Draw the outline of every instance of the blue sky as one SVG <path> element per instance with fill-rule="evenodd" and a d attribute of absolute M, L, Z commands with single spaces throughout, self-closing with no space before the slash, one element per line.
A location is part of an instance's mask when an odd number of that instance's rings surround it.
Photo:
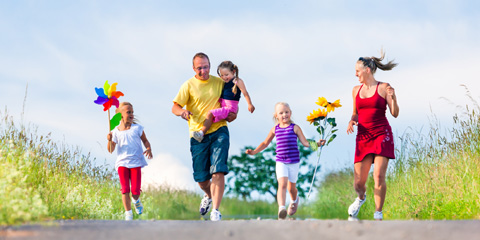
<path fill-rule="evenodd" d="M 359 82 L 354 75 L 354 65 L 357 57 L 377 55 L 383 46 L 388 60 L 395 59 L 400 65 L 390 72 L 377 72 L 376 79 L 391 83 L 397 92 L 401 115 L 396 119 L 388 117 L 394 131 L 399 136 L 409 128 L 417 130 L 428 127 L 430 113 L 434 112 L 446 127 L 450 125 L 455 106 L 440 98 L 444 97 L 461 106 L 469 102 L 459 84 L 466 84 L 477 99 L 480 93 L 477 72 L 480 53 L 480 2 L 474 1 L 305 1 L 180 1 L 1 1 L 0 7 L 0 109 L 6 106 L 11 116 L 20 119 L 26 83 L 29 87 L 24 120 L 37 124 L 41 133 L 52 132 L 53 138 L 81 147 L 85 152 L 90 152 L 101 163 L 106 162 L 113 166 L 116 157 L 106 152 L 107 117 L 100 107 L 92 102 L 97 98 L 93 88 L 102 86 L 104 81 L 118 82 L 118 89 L 126 94 L 120 100 L 132 102 L 136 113 L 152 145 L 155 158 L 145 170 L 145 181 L 167 182 L 174 186 L 196 189 L 191 174 L 187 123 L 171 113 L 172 100 L 183 82 L 194 75 L 191 65 L 191 57 L 201 50 L 210 56 L 214 75 L 217 64 L 224 60 L 230 60 L 237 64 L 256 108 L 255 114 L 248 113 L 245 101 L 241 100 L 239 118 L 229 126 L 231 137 L 231 154 L 238 154 L 242 146 L 259 144 L 273 125 L 271 118 L 275 102 L 283 101 L 290 103 L 294 119 L 300 126 L 307 137 L 316 137 L 314 128 L 305 121 L 306 115 L 317 107 L 314 103 L 318 97 L 323 96 L 330 100 L 340 99 L 343 107 L 334 112 L 341 134 L 324 152 L 322 158 L 322 172 L 353 165 L 354 135 L 346 135 L 346 126 L 352 111 L 351 89 Z"/>

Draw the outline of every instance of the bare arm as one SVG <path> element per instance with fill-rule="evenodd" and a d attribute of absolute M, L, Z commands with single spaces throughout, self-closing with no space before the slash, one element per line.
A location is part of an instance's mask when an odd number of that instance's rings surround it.
<path fill-rule="evenodd" d="M 352 91 L 353 105 L 353 112 L 351 118 L 351 119 L 348 124 L 347 130 L 347 134 L 353 133 L 354 131 L 354 130 L 353 126 L 358 124 L 358 114 L 356 106 L 356 97 L 360 86 L 355 86 Z"/>
<path fill-rule="evenodd" d="M 295 124 L 294 129 L 294 131 L 298 138 L 302 144 L 302 145 L 306 147 L 310 147 L 310 145 L 308 141 L 304 135 L 301 129 L 298 125 Z"/>
<path fill-rule="evenodd" d="M 181 116 L 184 119 L 188 121 L 190 119 L 190 115 L 194 115 L 191 112 L 185 109 L 183 109 L 183 107 L 178 104 L 179 103 L 174 102 L 172 108 L 172 113 L 177 116 Z"/>
<path fill-rule="evenodd" d="M 107 136 L 108 143 L 107 146 L 107 150 L 110 152 L 108 153 L 112 153 L 115 149 L 116 145 L 116 143 L 112 141 L 112 132 L 110 132 Z"/>
<path fill-rule="evenodd" d="M 388 82 L 385 90 L 386 92 L 386 96 L 387 104 L 393 117 L 397 118 L 399 114 L 399 108 L 394 88 L 389 85 Z"/>
<path fill-rule="evenodd" d="M 250 97 L 243 80 L 238 78 L 237 79 L 237 85 L 243 94 L 247 102 L 248 106 L 248 108 L 249 112 L 253 113 L 255 109 L 255 107 L 253 105 Z"/>
<path fill-rule="evenodd" d="M 254 155 L 264 150 L 271 142 L 275 135 L 274 130 L 275 132 L 275 127 L 273 127 L 270 131 L 266 139 L 261 143 L 259 145 L 255 150 L 251 150 L 251 149 L 246 150 L 246 153 L 250 155 Z"/>
<path fill-rule="evenodd" d="M 145 133 L 143 132 L 142 131 L 141 139 L 146 149 L 143 154 L 149 159 L 152 159 L 153 156 L 151 150 L 151 146 L 149 142 L 146 137 Z"/>

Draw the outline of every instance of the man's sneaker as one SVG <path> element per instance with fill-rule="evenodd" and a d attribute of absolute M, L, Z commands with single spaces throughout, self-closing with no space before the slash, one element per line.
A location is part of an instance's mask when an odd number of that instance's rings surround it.
<path fill-rule="evenodd" d="M 288 215 L 292 216 L 293 215 L 296 213 L 298 207 L 299 201 L 299 199 L 298 196 L 296 202 L 290 202 L 288 210 Z"/>
<path fill-rule="evenodd" d="M 137 214 L 139 214 L 139 215 L 143 213 L 143 206 L 139 198 L 137 201 L 134 200 L 135 209 Z"/>
<path fill-rule="evenodd" d="M 374 214 L 374 219 L 377 220 L 383 220 L 383 215 L 382 211 L 376 211 Z"/>
<path fill-rule="evenodd" d="M 220 221 L 222 217 L 220 212 L 218 210 L 214 209 L 214 211 L 213 209 L 210 215 L 210 220 L 213 221 Z"/>
<path fill-rule="evenodd" d="M 357 197 L 353 203 L 349 206 L 348 211 L 349 216 L 352 217 L 356 218 L 359 212 L 360 208 L 366 200 L 366 195 L 365 193 L 364 198 L 362 201 L 361 199 Z"/>
<path fill-rule="evenodd" d="M 130 209 L 130 211 L 126 211 L 125 214 L 125 219 L 126 221 L 130 221 L 133 220 L 133 213 Z"/>
<path fill-rule="evenodd" d="M 193 138 L 199 142 L 202 142 L 204 135 L 201 131 L 194 131 L 192 135 L 193 135 Z"/>
<path fill-rule="evenodd" d="M 287 214 L 287 209 L 286 211 L 285 207 L 280 207 L 278 213 L 278 219 L 283 220 L 286 218 Z"/>
<path fill-rule="evenodd" d="M 205 216 L 209 211 L 212 205 L 212 199 L 208 197 L 209 196 L 205 194 L 201 201 L 201 202 L 200 206 L 199 211 L 202 216 Z"/>

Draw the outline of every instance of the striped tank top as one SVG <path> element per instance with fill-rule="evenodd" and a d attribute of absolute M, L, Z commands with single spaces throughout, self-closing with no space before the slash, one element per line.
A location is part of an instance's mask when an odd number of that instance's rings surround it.
<path fill-rule="evenodd" d="M 281 128 L 278 124 L 275 128 L 276 144 L 277 144 L 276 149 L 276 161 L 289 164 L 296 163 L 300 161 L 299 153 L 297 141 L 297 136 L 294 131 L 295 124 L 293 123 L 285 128 Z"/>

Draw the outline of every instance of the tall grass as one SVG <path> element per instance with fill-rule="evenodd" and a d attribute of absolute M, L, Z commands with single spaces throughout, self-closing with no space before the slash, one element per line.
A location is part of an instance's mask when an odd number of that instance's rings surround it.
<path fill-rule="evenodd" d="M 391 160 L 389 170 L 387 174 L 387 195 L 383 211 L 385 219 L 480 219 L 480 118 L 478 114 L 480 108 L 476 102 L 471 99 L 474 103 L 475 109 L 466 108 L 461 116 L 455 114 L 453 117 L 454 123 L 453 127 L 444 131 L 436 119 L 434 119 L 427 134 L 423 135 L 417 132 L 405 134 L 401 137 L 396 160 Z M 314 217 L 346 219 L 348 206 L 352 203 L 356 195 L 353 188 L 353 172 L 350 168 L 328 175 L 319 190 L 319 196 L 316 202 L 309 207 Z M 373 187 L 373 179 L 370 175 L 367 185 L 367 202 L 363 205 L 359 215 L 359 219 L 372 219 L 374 210 Z"/>
<path fill-rule="evenodd" d="M 120 188 L 117 175 L 113 168 L 102 165 L 96 165 L 95 160 L 88 154 L 82 154 L 81 149 L 53 141 L 50 134 L 44 135 L 38 134 L 35 126 L 16 125 L 13 119 L 5 112 L 0 114 L 0 188 L 2 192 L 0 196 L 0 225 L 22 223 L 32 221 L 67 219 L 124 219 L 124 209 L 122 204 Z M 141 196 L 145 209 L 141 217 L 135 214 L 135 219 L 200 219 L 198 209 L 201 196 L 192 192 L 174 189 L 166 186 L 144 189 Z M 247 202 L 229 198 L 225 198 L 222 203 L 222 213 L 227 216 L 263 215 L 275 212 L 275 204 L 259 201 Z"/>
<path fill-rule="evenodd" d="M 123 219 L 124 210 L 121 200 L 120 186 L 113 168 L 94 164 L 95 160 L 88 154 L 83 154 L 79 148 L 53 141 L 50 135 L 39 135 L 35 126 L 16 125 L 11 117 L 6 113 L 0 113 L 0 190 L 0 225 L 46 220 L 63 219 Z M 464 114 L 454 116 L 454 126 L 443 134 L 438 122 L 434 121 L 426 135 L 414 132 L 403 135 L 397 142 L 397 160 L 391 161 L 387 177 L 387 196 L 384 209 L 384 219 L 480 219 L 480 119 L 478 114 L 480 107 L 475 103 L 475 110 L 466 109 Z M 350 168 L 327 175 L 319 190 L 318 200 L 311 204 L 300 207 L 296 217 L 333 218 L 346 219 L 348 207 L 355 198 L 353 187 L 353 174 Z M 144 189 L 141 197 L 146 210 L 140 219 L 199 219 L 198 207 L 201 196 L 192 192 L 162 186 L 155 188 Z M 277 209 L 276 203 L 257 201 L 248 202 L 233 198 L 223 198 L 221 209 L 225 219 L 249 218 L 258 216 L 270 218 L 275 218 Z M 370 176 L 367 189 L 368 200 L 363 206 L 358 216 L 362 219 L 371 219 L 374 211 L 373 188 L 373 181 Z"/>

